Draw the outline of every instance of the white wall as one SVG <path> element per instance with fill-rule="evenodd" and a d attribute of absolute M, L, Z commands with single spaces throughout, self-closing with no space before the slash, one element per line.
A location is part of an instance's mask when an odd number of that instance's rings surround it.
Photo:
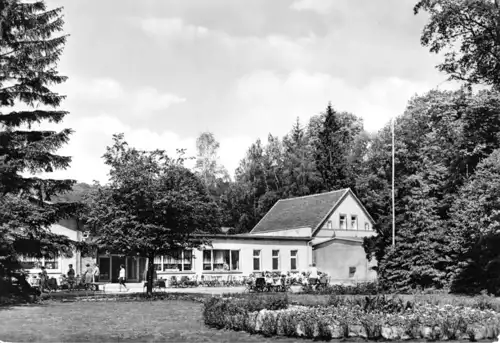
<path fill-rule="evenodd" d="M 255 235 L 280 236 L 293 237 L 310 237 L 312 233 L 312 232 L 311 228 L 307 227 L 303 228 L 291 229 L 283 230 L 268 232 L 256 232 Z"/>
<path fill-rule="evenodd" d="M 58 265 L 58 269 L 47 269 L 47 274 L 51 277 L 55 277 L 56 279 L 62 274 L 66 274 L 69 268 L 69 264 L 73 264 L 76 273 L 81 275 L 80 264 L 79 266 L 80 257 L 80 253 L 75 252 L 71 258 L 61 257 L 57 257 Z M 66 236 L 72 240 L 77 241 L 81 240 L 81 232 L 73 230 L 60 224 L 67 225 L 71 227 L 75 226 L 76 228 L 76 223 L 66 220 L 56 224 L 51 225 L 49 229 L 53 233 L 62 235 Z M 41 269 L 29 269 L 28 272 L 33 274 L 37 274 L 41 272 Z"/>
<path fill-rule="evenodd" d="M 369 262 L 366 258 L 365 252 L 360 242 L 354 242 L 339 240 L 318 244 L 313 251 L 315 261 L 319 270 L 327 272 L 329 274 L 332 283 L 341 282 L 362 282 L 376 279 L 376 272 L 370 269 L 377 263 L 373 260 Z M 350 266 L 356 268 L 355 274 L 350 276 L 349 271 Z"/>
<path fill-rule="evenodd" d="M 213 249 L 230 250 L 239 250 L 240 268 L 241 274 L 246 276 L 253 272 L 253 250 L 261 250 L 261 271 L 266 270 L 272 271 L 272 250 L 280 250 L 280 271 L 289 271 L 291 262 L 290 251 L 298 249 L 297 270 L 307 270 L 312 258 L 312 250 L 306 241 L 256 240 L 244 239 L 222 239 L 212 241 Z M 195 249 L 195 271 L 203 271 L 203 252 Z M 212 249 L 210 246 L 206 249 Z"/>
<path fill-rule="evenodd" d="M 371 222 L 352 195 L 349 193 L 326 221 L 322 227 L 315 236 L 319 238 L 328 237 L 363 237 L 376 235 L 374 230 L 373 232 L 373 226 Z M 347 221 L 347 230 L 340 229 L 340 214 L 346 215 Z M 356 215 L 358 224 L 357 230 L 351 230 L 351 215 Z M 365 230 L 365 223 L 368 223 L 369 227 L 368 231 Z M 331 221 L 331 228 L 328 227 L 328 222 Z"/>

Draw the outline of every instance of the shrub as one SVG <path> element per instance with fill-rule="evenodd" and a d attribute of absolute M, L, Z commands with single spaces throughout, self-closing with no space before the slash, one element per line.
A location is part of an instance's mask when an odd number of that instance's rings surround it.
<path fill-rule="evenodd" d="M 319 288 L 316 291 L 312 286 L 307 286 L 303 287 L 303 293 L 309 294 L 342 295 L 375 295 L 384 293 L 384 291 L 380 285 L 375 281 L 369 282 L 358 283 L 354 285 L 329 285 L 325 287 Z"/>
<path fill-rule="evenodd" d="M 269 313 L 264 313 L 262 321 L 262 324 L 261 331 L 264 336 L 269 337 L 273 336 L 277 334 L 277 315 L 271 312 L 267 312 Z"/>

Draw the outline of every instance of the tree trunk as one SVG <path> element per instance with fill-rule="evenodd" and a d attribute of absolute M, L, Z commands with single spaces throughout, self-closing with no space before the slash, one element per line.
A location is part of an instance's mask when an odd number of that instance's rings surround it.
<path fill-rule="evenodd" d="M 148 254 L 148 260 L 147 279 L 147 294 L 148 296 L 152 296 L 153 291 L 154 273 L 154 262 L 155 254 L 151 252 L 151 253 Z"/>

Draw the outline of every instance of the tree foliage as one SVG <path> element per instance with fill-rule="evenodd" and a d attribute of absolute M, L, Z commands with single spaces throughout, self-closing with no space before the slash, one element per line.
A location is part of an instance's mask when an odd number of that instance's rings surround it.
<path fill-rule="evenodd" d="M 440 53 L 445 49 L 444 62 L 438 65 L 438 69 L 446 73 L 454 80 L 464 81 L 470 84 L 485 84 L 500 87 L 500 0 L 420 0 L 414 8 L 415 13 L 425 11 L 430 14 L 430 18 L 423 31 L 421 38 L 422 45 L 428 47 L 432 53 Z"/>
<path fill-rule="evenodd" d="M 357 176 L 358 195 L 376 221 L 377 237 L 365 239 L 365 249 L 369 256 L 375 256 L 379 262 L 379 277 L 392 287 L 404 290 L 417 287 L 446 287 L 450 285 L 453 270 L 457 268 L 457 261 L 447 249 L 451 239 L 451 209 L 459 197 L 459 191 L 476 172 L 479 161 L 490 155 L 500 144 L 498 91 L 483 91 L 476 93 L 463 89 L 455 92 L 432 91 L 410 101 L 404 114 L 397 118 L 395 130 L 396 142 L 395 156 L 396 232 L 396 250 L 391 247 L 391 232 L 392 216 L 390 202 L 391 186 L 391 135 L 387 126 L 372 140 L 362 173 Z"/>
<path fill-rule="evenodd" d="M 104 186 L 97 184 L 94 190 L 88 196 L 86 202 L 88 207 L 86 221 L 90 229 L 96 249 L 112 251 L 129 256 L 147 256 L 149 261 L 149 270 L 153 270 L 155 256 L 166 254 L 177 248 L 196 247 L 207 242 L 195 233 L 213 232 L 219 228 L 219 209 L 210 196 L 201 180 L 192 172 L 183 166 L 183 158 L 172 159 L 162 150 L 144 151 L 129 147 L 122 134 L 114 136 L 114 145 L 108 148 L 104 156 L 105 164 L 110 167 L 110 183 Z M 148 293 L 152 291 L 152 280 L 153 274 L 149 272 Z"/>
<path fill-rule="evenodd" d="M 220 196 L 221 191 L 224 187 L 224 184 L 228 183 L 230 179 L 228 172 L 218 161 L 219 160 L 218 151 L 220 144 L 215 138 L 214 134 L 210 132 L 203 132 L 197 139 L 196 143 L 197 151 L 195 170 L 196 174 L 200 177 L 211 194 L 215 196 Z"/>
<path fill-rule="evenodd" d="M 480 162 L 475 173 L 460 190 L 451 211 L 451 224 L 448 231 L 449 243 L 448 248 L 451 258 L 456 262 L 448 271 L 451 277 L 452 287 L 454 291 L 469 293 L 478 293 L 485 289 L 489 293 L 500 294 L 500 241 L 500 150 L 496 149 L 487 158 Z"/>
<path fill-rule="evenodd" d="M 71 161 L 70 157 L 57 155 L 56 151 L 68 141 L 71 133 L 71 129 L 64 129 L 58 132 L 46 130 L 34 130 L 33 125 L 50 122 L 59 124 L 69 112 L 57 110 L 65 96 L 51 91 L 50 87 L 65 81 L 67 77 L 59 75 L 56 67 L 66 42 L 67 35 L 61 34 L 63 30 L 62 8 L 48 10 L 43 0 L 23 4 L 17 0 L 0 0 L 0 231 L 0 277 L 16 276 L 21 279 L 19 259 L 22 255 L 36 257 L 51 257 L 61 254 L 70 255 L 77 245 L 66 237 L 50 233 L 49 226 L 74 213 L 78 207 L 67 203 L 52 204 L 46 201 L 55 194 L 63 193 L 71 188 L 75 181 L 65 180 L 43 179 L 32 175 L 67 168 Z"/>

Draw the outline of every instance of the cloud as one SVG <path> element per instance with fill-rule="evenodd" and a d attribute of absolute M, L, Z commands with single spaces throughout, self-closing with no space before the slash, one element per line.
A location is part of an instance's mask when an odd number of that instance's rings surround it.
<path fill-rule="evenodd" d="M 295 0 L 290 7 L 291 9 L 299 11 L 308 10 L 320 13 L 324 13 L 328 12 L 335 7 L 335 1 L 331 0 Z"/>
<path fill-rule="evenodd" d="M 182 39 L 194 39 L 203 37 L 207 35 L 208 29 L 202 26 L 198 26 L 186 24 L 181 18 L 149 18 L 145 19 L 140 19 L 140 28 L 145 32 L 152 35 Z"/>
<path fill-rule="evenodd" d="M 240 123 L 243 127 L 255 123 L 267 123 L 259 131 L 259 137 L 265 138 L 269 132 L 280 136 L 286 134 L 291 127 L 295 118 L 299 117 L 304 125 L 310 117 L 323 111 L 330 100 L 337 111 L 348 111 L 364 119 L 365 130 L 374 131 L 379 129 L 392 117 L 403 113 L 408 100 L 417 93 L 424 93 L 435 85 L 393 77 L 375 79 L 361 86 L 348 85 L 344 80 L 325 73 L 311 73 L 301 70 L 297 70 L 287 74 L 279 74 L 273 71 L 262 70 L 246 75 L 238 80 L 234 93 L 238 108 L 243 109 L 239 115 L 243 118 Z"/>
<path fill-rule="evenodd" d="M 134 108 L 137 113 L 142 114 L 145 112 L 156 111 L 166 109 L 172 105 L 182 103 L 186 101 L 186 99 L 170 93 L 160 93 L 157 89 L 150 87 L 139 90 L 135 95 L 135 103 Z"/>
<path fill-rule="evenodd" d="M 115 100 L 120 98 L 125 94 L 119 82 L 113 79 L 109 78 L 82 79 L 74 78 L 70 78 L 67 83 L 60 87 L 69 90 L 70 97 L 76 97 L 88 100 Z"/>
<path fill-rule="evenodd" d="M 104 163 L 102 156 L 106 152 L 106 147 L 112 145 L 112 135 L 118 133 L 124 133 L 126 141 L 133 147 L 146 150 L 164 149 L 172 157 L 177 157 L 176 149 L 186 149 L 187 156 L 195 156 L 195 137 L 181 137 L 175 133 L 165 130 L 158 133 L 145 128 L 135 128 L 124 123 L 116 117 L 104 113 L 96 117 L 70 118 L 62 125 L 56 126 L 49 124 L 43 125 L 43 129 L 60 129 L 67 126 L 75 128 L 75 132 L 71 137 L 69 143 L 56 152 L 65 156 L 72 156 L 72 162 L 70 168 L 40 175 L 41 177 L 60 178 L 69 178 L 89 183 L 96 180 L 102 183 L 107 183 L 109 168 Z M 195 164 L 190 159 L 185 165 L 190 168 Z"/>

